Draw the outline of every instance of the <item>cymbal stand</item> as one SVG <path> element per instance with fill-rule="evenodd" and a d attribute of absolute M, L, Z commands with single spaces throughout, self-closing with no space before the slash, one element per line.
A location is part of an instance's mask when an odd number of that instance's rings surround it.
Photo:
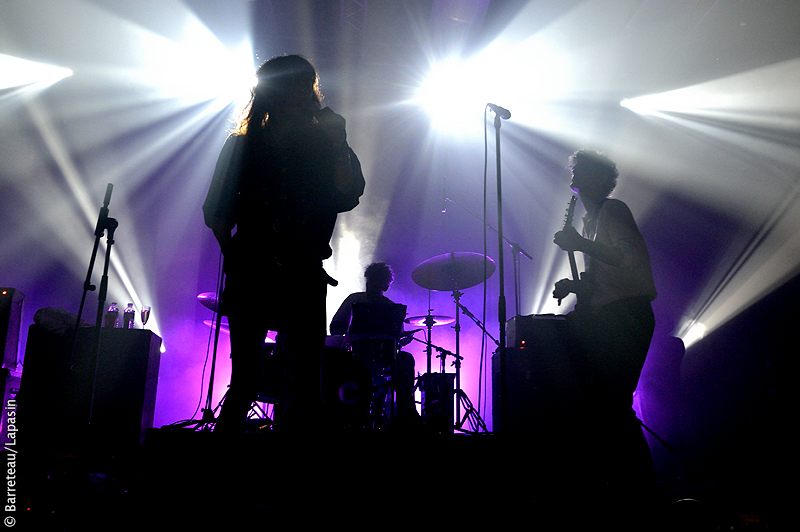
<path fill-rule="evenodd" d="M 460 308 L 462 312 L 470 318 L 496 345 L 500 345 L 499 344 L 498 340 L 493 337 L 486 329 L 480 320 L 475 317 L 464 305 L 459 304 L 457 308 Z"/>
<path fill-rule="evenodd" d="M 456 368 L 456 395 L 459 396 L 461 392 L 461 374 L 460 370 L 462 357 L 460 355 L 460 316 L 458 311 L 460 306 L 460 299 L 463 294 L 456 288 L 452 293 L 456 309 L 455 324 L 453 327 L 455 331 L 455 360 L 454 364 Z M 460 419 L 460 401 L 456 400 L 456 420 Z M 441 361 L 444 363 L 444 356 Z M 444 373 L 444 367 L 441 372 Z"/>
<path fill-rule="evenodd" d="M 455 429 L 460 429 L 469 418 L 478 428 L 482 428 L 484 432 L 488 432 L 485 424 L 477 411 L 473 406 L 467 395 L 461 388 L 461 365 L 463 358 L 460 354 L 460 324 L 459 309 L 475 321 L 484 332 L 492 338 L 479 321 L 464 306 L 460 304 L 460 299 L 463 294 L 457 288 L 452 294 L 456 307 L 456 319 L 454 327 L 456 334 L 456 350 L 455 354 L 449 353 L 455 357 L 454 365 L 456 369 L 455 397 L 456 407 L 456 422 Z M 462 420 L 461 413 L 462 401 L 464 404 L 465 413 Z M 442 360 L 443 365 L 446 354 L 442 353 Z"/>
<path fill-rule="evenodd" d="M 434 344 L 430 343 L 430 340 L 425 341 L 414 338 L 411 340 L 426 344 L 431 350 L 435 350 L 439 353 L 436 358 L 444 359 L 449 355 L 455 357 L 455 353 Z M 444 366 L 444 363 L 441 364 Z"/>
<path fill-rule="evenodd" d="M 432 309 L 428 308 L 428 314 L 424 322 L 427 329 L 427 339 L 426 341 L 427 345 L 426 349 L 427 363 L 427 374 L 431 374 L 432 370 L 432 329 L 435 323 L 435 320 L 432 314 Z"/>

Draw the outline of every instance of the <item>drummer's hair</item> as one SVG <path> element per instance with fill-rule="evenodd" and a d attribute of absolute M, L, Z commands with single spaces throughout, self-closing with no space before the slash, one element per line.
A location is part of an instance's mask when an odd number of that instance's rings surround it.
<path fill-rule="evenodd" d="M 383 262 L 373 262 L 365 268 L 364 275 L 368 284 L 373 283 L 380 284 L 387 283 L 391 284 L 394 279 L 394 275 L 390 266 Z"/>

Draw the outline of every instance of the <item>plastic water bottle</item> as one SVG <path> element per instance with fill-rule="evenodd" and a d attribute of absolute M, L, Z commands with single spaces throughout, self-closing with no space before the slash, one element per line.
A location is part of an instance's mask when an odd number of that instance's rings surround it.
<path fill-rule="evenodd" d="M 104 324 L 106 328 L 117 328 L 120 326 L 119 319 L 119 309 L 116 302 L 112 302 L 108 308 L 105 318 L 105 324 Z"/>
<path fill-rule="evenodd" d="M 136 310 L 134 308 L 133 303 L 129 303 L 124 311 L 123 315 L 124 329 L 134 329 L 134 323 L 136 314 Z"/>

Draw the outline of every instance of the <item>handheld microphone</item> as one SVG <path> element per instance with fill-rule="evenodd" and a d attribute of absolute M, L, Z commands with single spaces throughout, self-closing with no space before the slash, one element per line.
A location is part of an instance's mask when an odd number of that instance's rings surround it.
<path fill-rule="evenodd" d="M 506 120 L 510 119 L 511 114 L 509 110 L 492 103 L 488 103 L 487 106 L 497 115 L 502 119 L 506 119 Z"/>

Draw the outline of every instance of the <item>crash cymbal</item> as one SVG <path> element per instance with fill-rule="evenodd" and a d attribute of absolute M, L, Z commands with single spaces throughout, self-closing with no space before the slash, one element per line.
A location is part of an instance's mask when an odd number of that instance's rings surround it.
<path fill-rule="evenodd" d="M 219 308 L 220 301 L 218 297 L 216 292 L 206 292 L 200 293 L 197 297 L 197 299 L 202 305 L 211 310 L 216 312 Z"/>
<path fill-rule="evenodd" d="M 433 326 L 443 325 L 453 323 L 456 319 L 451 317 L 438 315 L 424 315 L 422 316 L 415 316 L 406 318 L 404 322 L 408 324 L 423 327 L 427 327 L 428 323 L 427 324 L 428 317 L 433 319 Z"/>
<path fill-rule="evenodd" d="M 412 272 L 412 278 L 416 284 L 424 288 L 439 291 L 452 291 L 469 288 L 479 284 L 491 277 L 495 270 L 495 265 L 492 259 L 480 253 L 466 252 L 453 252 L 433 257 L 419 264 Z"/>
<path fill-rule="evenodd" d="M 267 335 L 265 339 L 265 343 L 275 343 L 276 341 L 277 331 L 268 331 Z M 220 324 L 220 332 L 224 334 L 230 334 L 230 330 L 227 321 L 222 321 Z M 215 321 L 211 320 L 204 320 L 203 324 L 215 330 L 216 325 Z"/>

